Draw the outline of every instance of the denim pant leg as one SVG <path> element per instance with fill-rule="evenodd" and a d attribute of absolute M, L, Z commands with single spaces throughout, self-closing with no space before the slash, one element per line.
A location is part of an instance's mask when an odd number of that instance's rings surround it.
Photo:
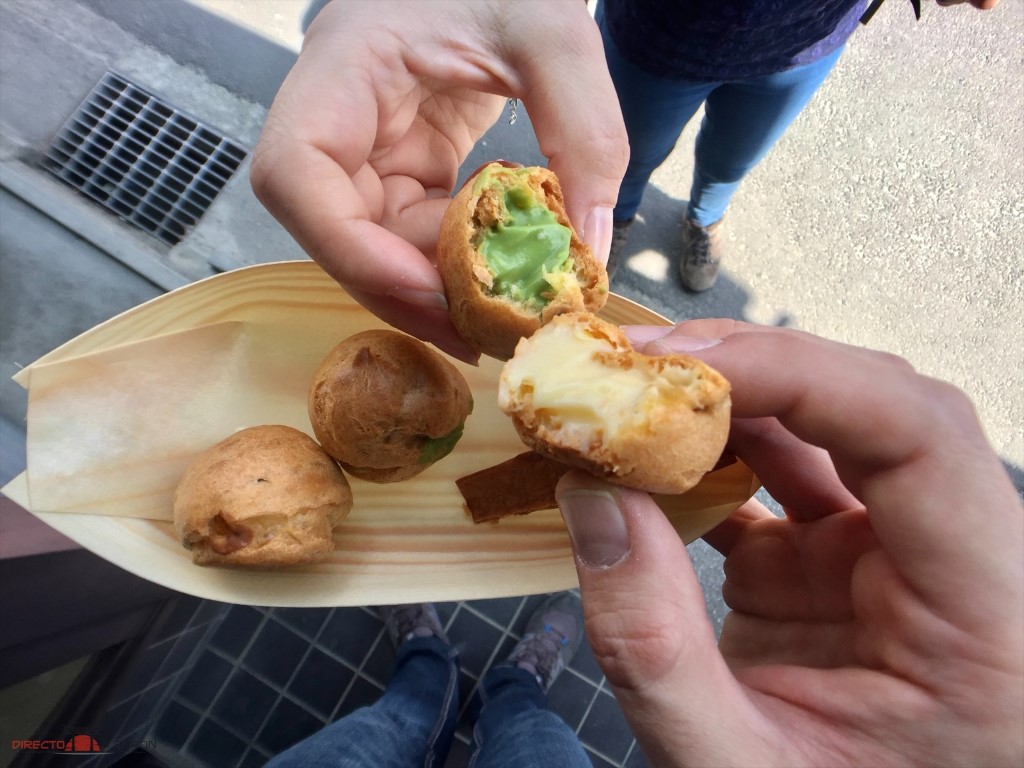
<path fill-rule="evenodd" d="M 481 686 L 482 708 L 474 729 L 474 753 L 470 764 L 471 768 L 591 768 L 591 763 L 573 730 L 558 716 L 547 708 L 546 697 L 533 675 L 521 669 L 498 665 L 487 672 Z"/>
<path fill-rule="evenodd" d="M 459 707 L 456 655 L 449 645 L 434 637 L 411 639 L 400 646 L 393 677 L 382 697 L 372 706 L 362 708 L 333 723 L 279 755 L 267 764 L 267 768 L 438 768 L 444 765 L 454 732 Z"/>
<path fill-rule="evenodd" d="M 603 40 L 608 67 L 616 90 L 628 135 L 630 154 L 628 166 L 620 188 L 613 217 L 616 222 L 632 219 L 639 208 L 643 194 L 651 175 L 665 160 L 674 148 L 683 129 L 718 83 L 702 83 L 662 79 L 639 68 L 623 57 L 612 41 L 599 6 L 597 16 Z"/>
<path fill-rule="evenodd" d="M 700 226 L 707 226 L 721 219 L 733 195 L 748 172 L 753 169 L 782 135 L 822 84 L 842 53 L 841 48 L 831 54 L 810 64 L 767 76 L 719 84 L 708 96 L 705 105 L 705 115 L 696 142 L 694 175 L 687 215 Z"/>

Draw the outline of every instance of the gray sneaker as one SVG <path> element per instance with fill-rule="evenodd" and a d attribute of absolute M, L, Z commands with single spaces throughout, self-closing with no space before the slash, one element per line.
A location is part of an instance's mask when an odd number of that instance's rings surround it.
<path fill-rule="evenodd" d="M 628 232 L 635 219 L 621 221 L 613 221 L 613 228 L 610 246 L 609 257 L 606 268 L 609 280 L 610 282 L 618 268 L 620 261 L 620 256 L 628 238 Z"/>
<path fill-rule="evenodd" d="M 435 636 L 448 643 L 436 607 L 431 603 L 384 606 L 378 607 L 378 612 L 385 624 L 392 643 L 396 649 L 404 642 L 413 638 Z"/>
<path fill-rule="evenodd" d="M 691 291 L 698 292 L 710 289 L 715 283 L 723 256 L 720 231 L 722 219 L 704 228 L 687 218 L 684 222 L 683 241 L 683 252 L 680 264 L 680 275 L 684 287 Z"/>
<path fill-rule="evenodd" d="M 513 649 L 505 663 L 525 670 L 534 675 L 543 691 L 547 691 L 560 672 L 567 666 L 582 642 L 584 630 L 582 605 L 579 597 L 571 592 L 561 592 L 547 599 L 532 615 L 527 623 L 526 634 Z"/>

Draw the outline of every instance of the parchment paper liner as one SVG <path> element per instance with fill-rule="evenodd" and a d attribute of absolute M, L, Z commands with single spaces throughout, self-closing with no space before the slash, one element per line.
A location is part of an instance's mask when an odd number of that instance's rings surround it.
<path fill-rule="evenodd" d="M 356 303 L 313 262 L 281 262 L 242 269 L 195 283 L 136 307 L 84 333 L 22 370 L 15 379 L 29 390 L 28 470 L 3 488 L 3 493 L 85 548 L 141 577 L 199 597 L 243 604 L 307 607 L 473 599 L 556 591 L 577 585 L 567 534 L 557 510 L 546 510 L 492 525 L 474 525 L 465 514 L 454 479 L 520 454 L 523 446 L 507 418 L 496 409 L 496 389 L 501 363 L 485 358 L 479 368 L 457 363 L 474 392 L 475 408 L 455 452 L 420 475 L 401 484 L 377 485 L 350 478 L 356 504 L 337 534 L 335 553 L 320 565 L 271 572 L 198 568 L 179 544 L 170 525 L 170 499 L 181 472 L 195 454 L 235 430 L 256 424 L 283 423 L 311 433 L 305 406 L 308 381 L 327 350 L 358 330 L 386 326 Z M 683 539 L 689 543 L 719 522 L 757 491 L 757 481 L 747 467 L 739 463 L 710 474 L 689 494 L 658 499 Z M 666 324 L 665 318 L 614 294 L 601 316 L 620 324 Z"/>

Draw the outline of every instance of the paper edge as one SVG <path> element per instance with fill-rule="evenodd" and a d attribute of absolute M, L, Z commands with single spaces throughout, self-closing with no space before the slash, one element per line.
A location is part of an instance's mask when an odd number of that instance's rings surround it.
<path fill-rule="evenodd" d="M 100 333 L 110 325 L 121 322 L 134 315 L 150 311 L 151 305 L 168 300 L 171 295 L 179 296 L 204 290 L 210 282 L 226 280 L 241 274 L 262 271 L 274 271 L 284 268 L 293 267 L 303 271 L 318 271 L 330 279 L 329 275 L 317 264 L 311 260 L 283 260 L 245 266 L 206 277 L 165 292 L 121 312 L 67 340 L 24 367 L 11 378 L 20 384 L 23 374 L 34 366 L 53 362 L 57 362 L 116 347 L 122 344 L 106 345 L 87 353 L 66 355 L 66 349 L 90 335 Z M 158 334 L 133 341 L 139 341 L 159 336 L 164 334 Z M 134 343 L 130 341 L 122 343 Z"/>

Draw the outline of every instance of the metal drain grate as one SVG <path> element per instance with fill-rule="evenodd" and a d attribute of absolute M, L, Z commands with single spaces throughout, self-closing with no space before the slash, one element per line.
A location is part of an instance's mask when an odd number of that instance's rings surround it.
<path fill-rule="evenodd" d="M 244 159 L 247 151 L 206 125 L 192 119 L 143 88 L 109 71 L 59 132 L 45 154 L 41 165 L 53 174 L 129 222 L 171 246 L 179 242 L 204 213 Z"/>

